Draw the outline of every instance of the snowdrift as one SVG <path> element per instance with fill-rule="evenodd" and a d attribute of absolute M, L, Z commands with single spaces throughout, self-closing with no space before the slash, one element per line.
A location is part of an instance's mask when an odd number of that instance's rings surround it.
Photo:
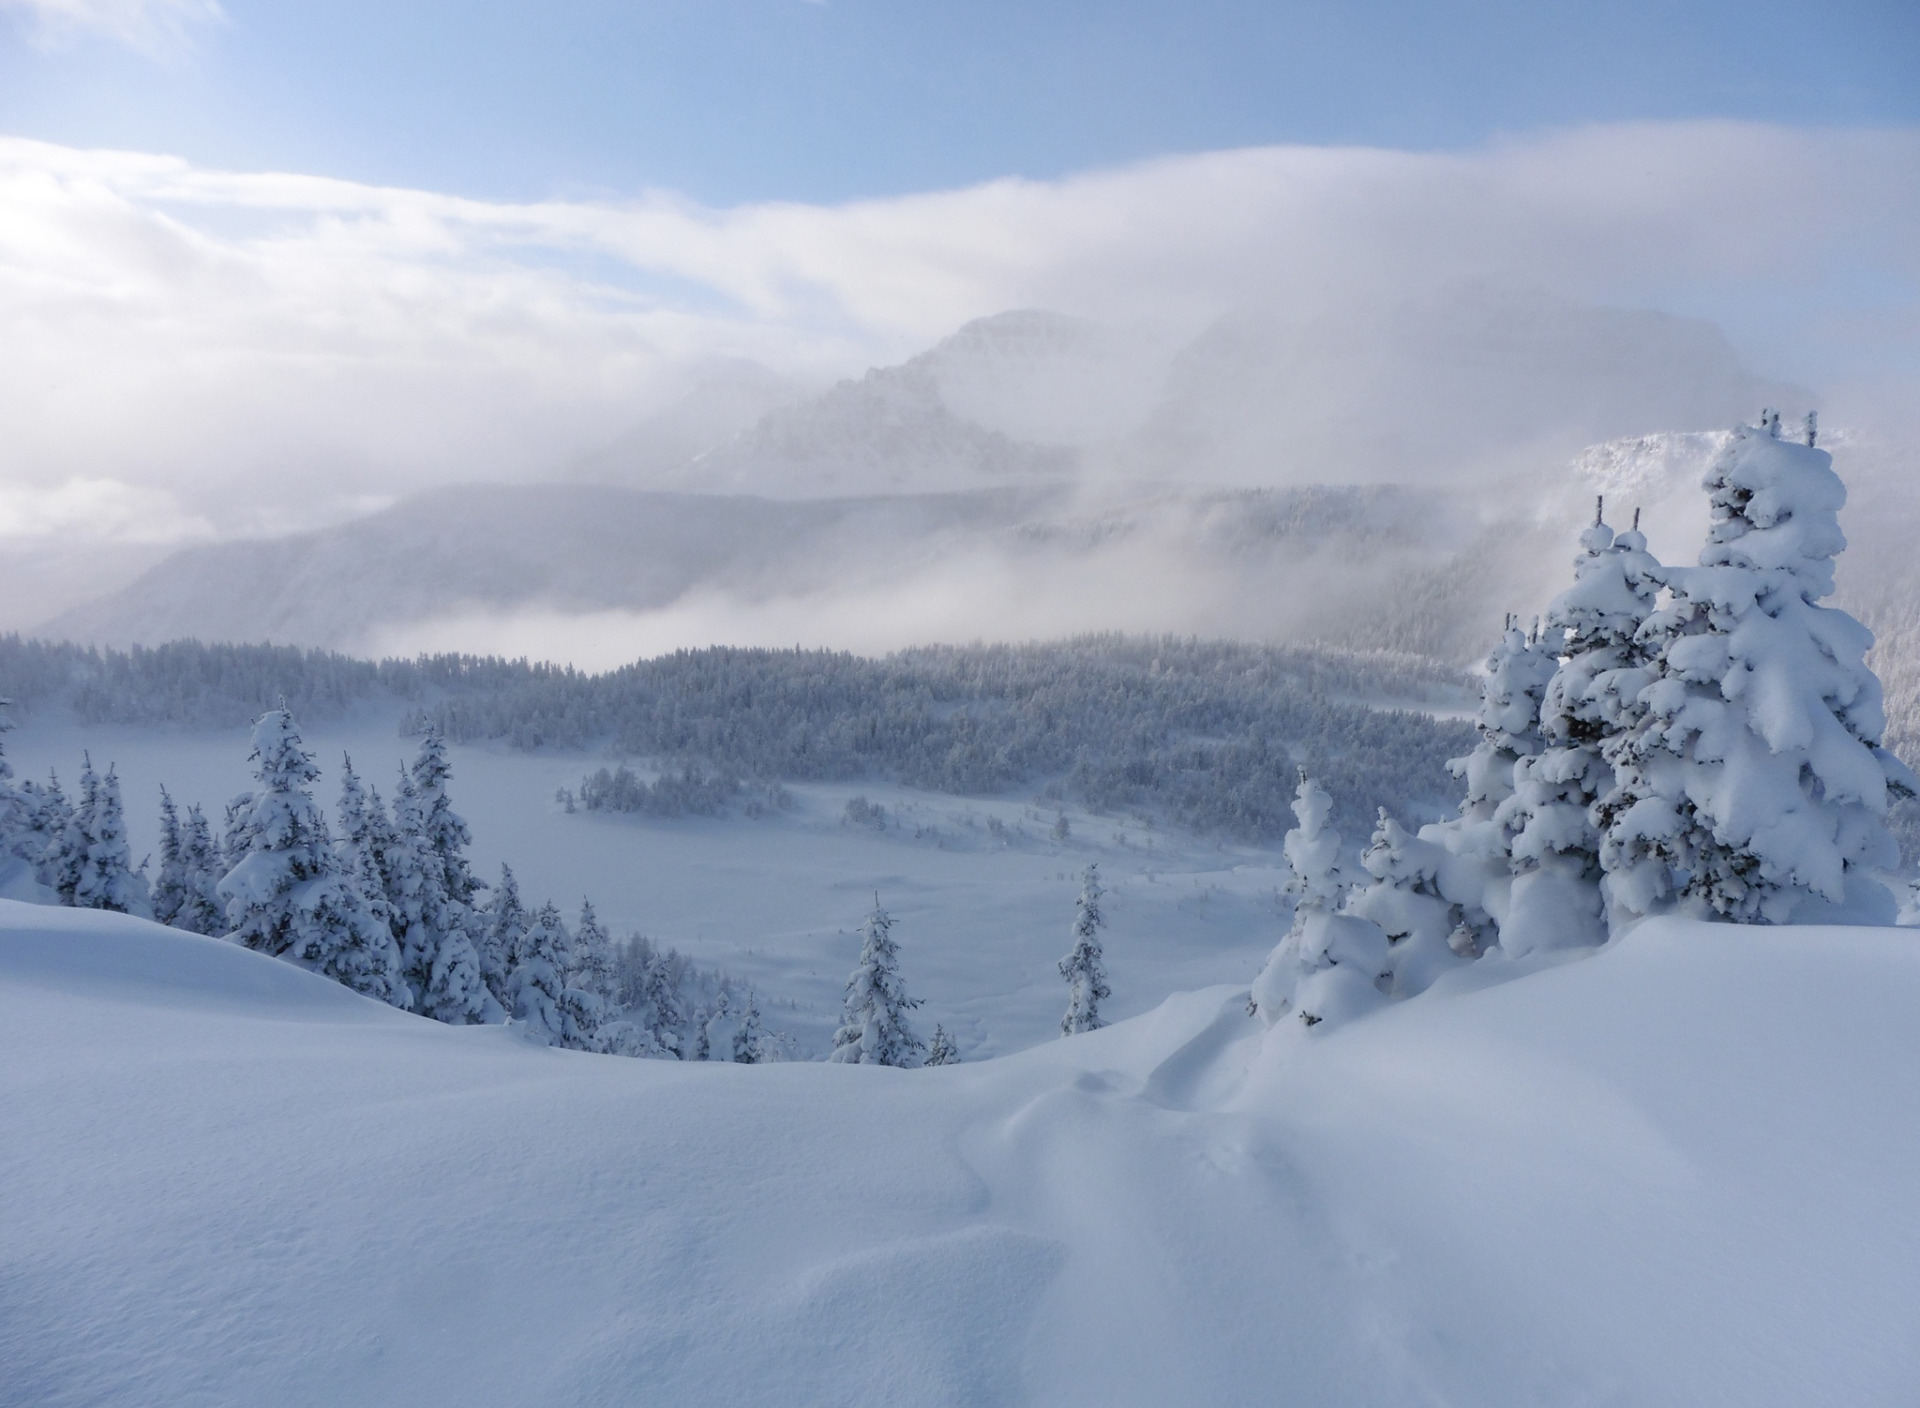
<path fill-rule="evenodd" d="M 1920 946 L 1907 931 L 1645 924 L 1591 958 L 1523 971 L 1482 962 L 1422 996 L 1329 1032 L 1260 1027 L 1231 988 L 1177 996 L 1142 1018 L 996 1061 L 932 1070 L 814 1065 L 744 1067 L 621 1060 L 533 1047 L 503 1028 L 450 1028 L 402 1014 L 258 954 L 129 919 L 0 902 L 0 1287 L 0 1401 L 11 1404 L 1739 1404 L 1911 1404 L 1920 1393 L 1920 1110 L 1906 1076 L 1920 1055 Z"/>

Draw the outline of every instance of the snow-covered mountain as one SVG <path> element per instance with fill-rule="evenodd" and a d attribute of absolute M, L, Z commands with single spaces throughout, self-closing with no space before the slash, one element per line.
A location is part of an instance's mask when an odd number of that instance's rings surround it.
<path fill-rule="evenodd" d="M 1912 1349 L 1920 1238 L 1910 1211 L 1920 1140 L 1899 1073 L 1919 1057 L 1920 951 L 1907 931 L 1648 923 L 1587 959 L 1487 972 L 1328 1032 L 1261 1027 L 1233 985 L 1179 996 L 1133 1021 L 1001 1059 L 936 1069 L 634 1061 L 532 1047 L 504 1027 L 450 1028 L 371 1002 L 285 962 L 122 916 L 0 903 L 0 1109 L 6 1110 L 8 1314 L 0 1322 L 1 1399 L 18 1404 L 736 1404 L 1337 1405 L 1609 1403 L 1644 1408 L 1906 1405 L 1920 1390 Z"/>

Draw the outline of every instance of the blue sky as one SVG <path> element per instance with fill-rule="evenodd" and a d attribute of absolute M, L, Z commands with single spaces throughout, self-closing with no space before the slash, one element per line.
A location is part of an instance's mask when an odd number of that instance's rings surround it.
<path fill-rule="evenodd" d="M 0 0 L 0 132 L 66 144 L 176 153 L 201 166 L 301 171 L 493 198 L 617 195 L 664 187 L 716 206 L 780 198 L 815 202 L 948 188 L 1009 174 L 1045 178 L 1162 155 L 1270 143 L 1358 143 L 1419 150 L 1471 147 L 1494 137 L 1592 122 L 1720 116 L 1813 126 L 1908 125 L 1920 121 L 1920 5 L 1908 0 L 1567 3 L 1491 0 L 1481 3 L 1247 3 L 1243 0 L 984 0 L 942 5 L 861 0 L 541 0 L 327 0 Z"/>

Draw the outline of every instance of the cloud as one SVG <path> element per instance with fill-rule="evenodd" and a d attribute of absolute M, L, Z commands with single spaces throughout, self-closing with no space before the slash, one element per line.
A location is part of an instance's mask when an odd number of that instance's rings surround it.
<path fill-rule="evenodd" d="M 77 478 L 162 486 L 216 526 L 327 519 L 343 500 L 456 480 L 539 478 L 607 441 L 684 388 L 687 368 L 712 357 L 748 358 L 800 379 L 831 378 L 908 355 L 971 318 L 1018 306 L 1056 307 L 1169 342 L 1248 307 L 1336 329 L 1386 302 L 1482 281 L 1602 306 L 1655 308 L 1720 322 L 1759 371 L 1830 387 L 1888 365 L 1912 365 L 1920 347 L 1920 134 L 1692 123 L 1595 127 L 1450 153 L 1284 147 L 1195 155 L 1053 181 L 1002 180 L 962 190 L 820 207 L 782 202 L 713 210 L 663 192 L 628 201 L 489 202 L 298 175 L 209 171 L 170 157 L 0 142 L 0 424 L 7 428 L 0 482 L 46 489 Z"/>
<path fill-rule="evenodd" d="M 217 0 L 0 0 L 0 8 L 22 13 L 29 19 L 37 42 L 52 48 L 85 37 L 105 37 L 158 57 L 174 53 L 189 43 L 192 27 L 225 19 Z"/>
<path fill-rule="evenodd" d="M 205 518 L 183 510 L 173 495 L 164 490 L 105 479 L 73 479 L 47 488 L 0 483 L 0 540 L 63 538 L 103 543 L 168 543 L 213 536 L 214 528 Z"/>

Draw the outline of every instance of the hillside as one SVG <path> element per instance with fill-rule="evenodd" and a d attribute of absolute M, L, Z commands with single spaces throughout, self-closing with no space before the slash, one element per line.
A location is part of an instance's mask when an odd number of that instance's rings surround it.
<path fill-rule="evenodd" d="M 8 1404 L 886 1404 L 1316 1404 L 1898 1405 L 1914 1400 L 1920 1232 L 1909 1212 L 1920 1144 L 1902 1083 L 1859 1078 L 1919 1058 L 1920 950 L 1905 931 L 1734 928 L 1651 921 L 1592 957 L 1487 986 L 1494 970 L 1331 1032 L 1262 1036 L 1231 987 L 1186 995 L 1105 1032 L 949 1070 L 647 1063 L 530 1048 L 501 1028 L 452 1030 L 367 1002 L 272 959 L 125 918 L 0 903 L 0 1093 L 10 1214 L 0 1225 L 8 1288 L 0 1344 Z"/>

